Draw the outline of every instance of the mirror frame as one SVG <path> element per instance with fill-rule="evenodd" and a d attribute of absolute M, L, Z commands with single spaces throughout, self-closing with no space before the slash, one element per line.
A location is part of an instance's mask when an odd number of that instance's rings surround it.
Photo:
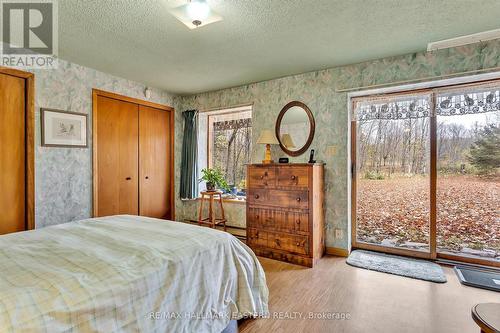
<path fill-rule="evenodd" d="M 297 101 L 292 101 L 285 105 L 280 112 L 276 121 L 275 130 L 275 134 L 281 148 L 287 155 L 294 157 L 300 156 L 301 155 L 308 150 L 313 140 L 315 132 L 315 120 L 313 115 L 310 109 L 304 103 Z M 303 147 L 298 150 L 294 151 L 289 150 L 285 147 L 281 141 L 280 134 L 280 128 L 282 119 L 287 111 L 294 106 L 302 108 L 306 113 L 308 117 L 310 126 L 308 139 L 307 140 Z"/>

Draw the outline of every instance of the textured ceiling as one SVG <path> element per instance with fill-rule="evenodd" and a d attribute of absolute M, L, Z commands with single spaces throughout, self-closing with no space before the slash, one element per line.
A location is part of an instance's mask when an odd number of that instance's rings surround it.
<path fill-rule="evenodd" d="M 428 42 L 499 28 L 500 1 L 496 0 L 208 0 L 210 7 L 223 17 L 222 21 L 191 31 L 169 13 L 169 0 L 59 0 L 59 56 L 64 59 L 122 77 L 146 83 L 173 93 L 188 94 L 213 90 L 341 65 L 425 50 Z"/>

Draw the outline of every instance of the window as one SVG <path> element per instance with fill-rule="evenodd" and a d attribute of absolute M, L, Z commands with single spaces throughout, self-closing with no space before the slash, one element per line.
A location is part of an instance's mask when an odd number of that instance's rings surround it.
<path fill-rule="evenodd" d="M 200 118 L 200 142 L 203 146 L 203 141 L 206 140 L 206 152 L 201 154 L 201 159 L 205 159 L 206 162 L 200 161 L 200 170 L 206 167 L 211 168 L 217 168 L 221 170 L 228 184 L 231 189 L 227 195 L 228 196 L 241 199 L 245 197 L 246 179 L 246 164 L 251 162 L 252 142 L 252 111 L 251 106 L 242 107 L 201 113 Z"/>
<path fill-rule="evenodd" d="M 500 204 L 500 150 L 500 80 L 426 89 L 416 91 L 354 98 L 353 102 L 351 159 L 353 163 L 352 199 L 353 209 L 353 247 L 431 258 L 437 257 L 480 264 L 500 266 L 500 257 L 492 254 L 500 252 L 500 233 L 498 208 Z"/>

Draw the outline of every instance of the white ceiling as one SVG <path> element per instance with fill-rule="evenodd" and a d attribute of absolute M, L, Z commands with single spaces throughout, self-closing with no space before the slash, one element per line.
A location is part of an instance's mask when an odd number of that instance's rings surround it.
<path fill-rule="evenodd" d="M 192 31 L 169 13 L 170 0 L 59 0 L 59 56 L 63 59 L 179 94 L 189 94 L 213 90 L 341 65 L 350 64 L 373 59 L 425 50 L 428 42 L 499 28 L 500 1 L 496 0 L 208 0 L 209 4 L 224 20 Z"/>

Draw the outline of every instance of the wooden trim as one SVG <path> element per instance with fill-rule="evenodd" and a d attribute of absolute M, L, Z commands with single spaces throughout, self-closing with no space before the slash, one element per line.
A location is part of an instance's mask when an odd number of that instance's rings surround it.
<path fill-rule="evenodd" d="M 311 111 L 307 106 L 307 105 L 301 102 L 297 101 L 292 101 L 285 105 L 280 112 L 276 121 L 275 128 L 275 134 L 278 141 L 281 149 L 288 155 L 294 157 L 302 155 L 310 146 L 314 138 L 315 130 L 315 120 L 313 115 Z M 281 122 L 287 110 L 294 106 L 301 107 L 306 113 L 308 117 L 310 125 L 310 130 L 308 138 L 306 142 L 303 147 L 296 151 L 292 151 L 288 149 L 282 144 L 280 136 L 280 128 Z"/>
<path fill-rule="evenodd" d="M 26 138 L 25 136 L 26 144 L 26 192 L 25 196 L 26 214 L 26 220 L 25 224 L 26 230 L 30 230 L 35 229 L 35 172 L 34 168 L 35 144 L 35 74 L 1 66 L 0 67 L 0 73 L 25 79 L 25 104 Z"/>
<path fill-rule="evenodd" d="M 437 252 L 437 258 L 454 261 L 467 263 L 480 265 L 487 266 L 491 266 L 500 268 L 500 262 L 497 261 L 478 258 L 469 257 L 467 256 L 463 256 Z"/>
<path fill-rule="evenodd" d="M 175 192 L 175 125 L 176 127 L 175 118 L 175 112 L 174 108 L 170 108 L 169 113 L 170 111 L 170 152 L 171 156 L 170 165 L 170 195 L 171 201 L 170 206 L 171 216 L 171 220 L 174 221 L 176 217 L 175 210 L 176 197 Z"/>
<path fill-rule="evenodd" d="M 326 247 L 326 254 L 329 255 L 343 257 L 348 257 L 349 255 L 349 253 L 347 249 L 340 248 L 334 247 Z"/>
<path fill-rule="evenodd" d="M 351 243 L 353 247 L 357 242 L 356 238 L 357 230 L 357 219 L 356 215 L 357 201 L 357 166 L 356 162 L 357 152 L 357 143 L 356 138 L 357 134 L 357 127 L 355 121 L 351 121 L 351 183 Z M 353 102 L 353 108 L 355 105 L 354 100 Z"/>
<path fill-rule="evenodd" d="M 88 121 L 88 114 L 67 111 L 55 109 L 45 108 L 40 108 L 41 125 L 41 146 L 46 147 L 72 148 L 88 148 L 88 139 L 89 135 L 88 126 L 89 122 Z M 85 121 L 86 139 L 85 145 L 75 145 L 53 144 L 45 144 L 45 111 L 72 115 L 83 116 L 85 117 Z"/>
<path fill-rule="evenodd" d="M 148 101 L 117 94 L 97 89 L 92 89 L 93 94 L 95 94 L 98 96 L 106 97 L 114 99 L 121 101 L 137 104 L 154 108 L 162 110 L 170 111 L 174 111 L 174 108 L 169 106 L 156 103 Z"/>
<path fill-rule="evenodd" d="M 92 92 L 92 178 L 93 182 L 92 183 L 93 197 L 92 201 L 93 207 L 92 212 L 93 210 L 93 217 L 97 217 L 98 213 L 98 164 L 97 166 L 98 147 L 97 143 L 98 139 L 97 134 L 97 103 L 98 93 L 95 89 Z"/>
<path fill-rule="evenodd" d="M 27 109 L 27 117 L 26 115 L 27 127 L 26 146 L 27 162 L 26 202 L 27 208 L 27 230 L 32 230 L 36 228 L 35 221 L 35 76 L 31 73 L 26 73 L 26 85 L 27 89 L 26 96 L 27 101 L 26 105 Z"/>
<path fill-rule="evenodd" d="M 0 66 L 0 73 L 20 78 L 27 79 L 34 79 L 34 74 L 32 73 L 19 70 L 11 68 Z"/>
<path fill-rule="evenodd" d="M 113 99 L 125 102 L 136 104 L 170 112 L 170 150 L 171 154 L 170 167 L 170 188 L 171 200 L 170 204 L 171 220 L 175 220 L 175 148 L 175 109 L 172 107 L 138 99 L 96 89 L 92 89 L 92 146 L 93 150 L 92 155 L 92 174 L 93 183 L 92 187 L 93 191 L 93 196 L 92 201 L 93 207 L 92 209 L 94 217 L 97 216 L 98 208 L 98 179 L 97 156 L 98 148 L 97 125 L 97 116 L 98 112 L 97 103 L 97 99 L 99 96 Z"/>
<path fill-rule="evenodd" d="M 430 256 L 432 259 L 436 259 L 437 237 L 437 197 L 437 128 L 437 117 L 434 112 L 431 112 L 429 133 L 430 137 L 430 192 L 429 190 L 430 200 L 429 225 L 429 236 Z M 430 97 L 431 98 L 430 103 L 431 110 L 435 110 L 436 100 L 436 94 L 432 93 Z"/>
<path fill-rule="evenodd" d="M 352 249 L 362 249 L 379 252 L 384 252 L 386 253 L 400 255 L 425 259 L 431 259 L 430 252 L 425 252 L 407 249 L 393 247 L 389 247 L 361 242 L 353 242 Z"/>

